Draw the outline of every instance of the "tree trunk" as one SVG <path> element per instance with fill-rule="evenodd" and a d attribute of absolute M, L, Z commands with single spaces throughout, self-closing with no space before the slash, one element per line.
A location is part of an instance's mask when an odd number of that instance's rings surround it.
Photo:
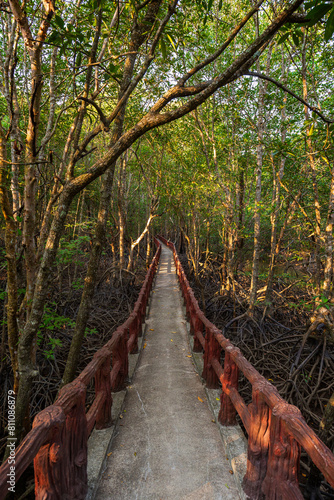
<path fill-rule="evenodd" d="M 153 210 L 151 210 L 144 229 L 142 232 L 135 241 L 131 243 L 131 245 L 128 263 L 127 269 L 128 271 L 132 271 L 133 258 L 134 250 L 148 232 L 151 223 L 154 217 L 154 207 Z"/>
<path fill-rule="evenodd" d="M 220 280 L 221 284 L 220 293 L 222 296 L 226 289 L 227 283 L 227 273 L 228 251 L 228 229 L 224 228 L 222 237 L 223 249 L 224 247 L 222 266 L 221 264 L 220 273 Z"/>
<path fill-rule="evenodd" d="M 5 173 L 7 169 L 5 166 L 6 156 L 6 144 L 5 135 L 0 124 L 0 202 L 2 211 L 5 221 L 5 245 L 6 253 L 5 257 L 7 261 L 7 290 L 8 294 L 7 303 L 7 317 L 8 343 L 10 355 L 14 378 L 14 385 L 13 390 L 17 395 L 18 387 L 18 358 L 17 354 L 19 337 L 19 331 L 17 321 L 17 280 L 16 257 L 17 224 L 14 218 L 11 204 L 8 195 L 8 191 L 5 185 Z"/>
<path fill-rule="evenodd" d="M 119 233 L 119 261 L 120 273 L 125 265 L 125 245 L 124 241 L 125 233 L 126 213 L 125 193 L 125 187 L 126 167 L 125 160 L 123 157 L 120 162 L 119 170 L 118 191 L 118 213 L 119 221 L 118 219 Z"/>
<path fill-rule="evenodd" d="M 251 317 L 253 315 L 257 294 L 257 289 L 259 270 L 260 251 L 261 223 L 261 202 L 263 155 L 264 152 L 263 143 L 266 132 L 265 110 L 265 106 L 264 102 L 268 83 L 266 80 L 265 82 L 259 81 L 259 88 L 258 111 L 258 133 L 257 156 L 256 180 L 255 195 L 254 224 L 254 245 L 252 271 L 249 305 L 248 313 Z M 266 65 L 266 75 L 269 75 L 273 44 L 271 43 L 268 50 Z M 256 32 L 258 37 L 259 34 L 259 25 L 258 12 L 255 16 Z M 257 59 L 257 71 L 260 72 L 260 63 Z"/>
<path fill-rule="evenodd" d="M 12 164 L 11 168 L 12 174 L 11 183 L 11 187 L 13 210 L 13 216 L 16 221 L 18 217 L 20 212 L 20 203 L 19 178 L 19 165 L 22 151 L 21 140 L 19 129 L 19 107 L 17 101 L 16 91 L 14 81 L 13 84 L 13 108 L 11 128 L 12 128 L 11 135 L 12 142 L 11 143 L 11 156 Z"/>
<path fill-rule="evenodd" d="M 226 240 L 227 248 L 226 256 L 227 260 L 226 275 L 226 279 L 225 290 L 229 292 L 234 289 L 234 272 L 235 250 L 235 232 L 233 226 L 234 220 L 233 222 L 234 217 L 233 212 L 229 210 L 230 213 L 226 216 L 226 228 L 227 236 Z"/>
<path fill-rule="evenodd" d="M 321 266 L 320 245 L 321 247 L 321 217 L 316 168 L 312 140 L 312 129 L 314 128 L 307 124 L 306 131 L 306 139 L 307 151 L 312 177 L 312 181 L 314 196 L 315 227 L 314 242 L 315 261 L 316 267 L 315 277 L 316 291 L 319 296 L 320 292 Z M 302 30 L 303 34 L 302 59 L 302 70 L 303 92 L 303 97 L 304 101 L 308 102 L 307 75 L 307 61 L 306 52 L 307 30 L 303 26 Z M 309 110 L 307 106 L 304 106 L 305 116 L 305 120 L 309 120 Z"/>
<path fill-rule="evenodd" d="M 256 180 L 255 191 L 254 225 L 254 241 L 253 258 L 251 284 L 250 293 L 248 314 L 252 315 L 254 310 L 257 294 L 257 287 L 259 271 L 260 247 L 261 225 L 261 215 L 260 211 L 261 201 L 262 177 L 263 157 L 263 142 L 265 129 L 264 118 L 264 111 L 265 87 L 263 82 L 259 81 L 258 115 L 257 126 L 258 132 L 257 155 Z M 258 35 L 258 19 L 256 13 L 256 29 Z M 257 69 L 260 73 L 260 64 L 258 60 L 257 65 Z"/>
<path fill-rule="evenodd" d="M 56 256 L 59 243 L 64 227 L 68 211 L 72 201 L 77 192 L 73 185 L 69 187 L 64 187 L 62 194 L 59 199 L 59 204 L 50 229 L 48 239 L 46 243 L 42 259 L 36 279 L 35 290 L 31 307 L 31 312 L 28 320 L 21 334 L 18 350 L 19 376 L 19 387 L 16 404 L 16 429 L 18 441 L 22 437 L 23 429 L 29 403 L 31 385 L 34 379 L 38 374 L 35 362 L 31 356 L 31 351 L 35 348 L 38 328 L 41 322 L 44 310 L 44 306 L 47 296 L 50 283 L 53 278 L 52 270 Z"/>
<path fill-rule="evenodd" d="M 245 175 L 243 167 L 241 165 L 239 172 L 238 191 L 237 195 L 238 199 L 237 201 L 238 211 L 238 219 L 237 232 L 238 236 L 237 241 L 237 245 L 238 249 L 242 250 L 244 245 L 244 239 L 243 235 L 244 225 L 244 207 L 245 181 L 244 177 Z"/>
<path fill-rule="evenodd" d="M 332 295 L 333 288 L 333 236 L 334 214 L 334 163 L 331 170 L 331 181 L 329 197 L 328 208 L 327 222 L 325 230 L 325 245 L 326 259 L 324 275 L 324 281 L 322 291 L 326 298 L 330 299 Z"/>
<path fill-rule="evenodd" d="M 277 253 L 276 252 L 277 235 L 281 198 L 280 193 L 281 185 L 280 181 L 282 180 L 284 174 L 285 162 L 286 160 L 284 156 L 281 157 L 279 170 L 277 174 L 276 173 L 275 165 L 273 157 L 271 156 L 273 168 L 273 201 L 274 209 L 271 215 L 271 243 L 270 258 L 267 281 L 265 299 L 266 308 L 265 313 L 271 313 L 273 279 L 275 262 Z M 280 133 L 281 139 L 281 143 L 284 144 L 286 139 L 286 127 L 285 123 L 286 117 L 286 106 L 287 94 L 285 93 L 283 100 L 283 104 L 281 112 L 281 128 Z M 284 53 L 282 49 L 282 80 L 285 84 L 286 77 Z M 275 178 L 278 174 L 279 179 Z"/>
<path fill-rule="evenodd" d="M 146 237 L 146 268 L 148 269 L 150 264 L 151 256 L 151 237 L 150 230 L 148 230 Z"/>

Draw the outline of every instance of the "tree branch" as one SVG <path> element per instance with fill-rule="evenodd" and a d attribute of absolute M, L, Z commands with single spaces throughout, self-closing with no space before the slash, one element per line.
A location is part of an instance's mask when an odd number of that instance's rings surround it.
<path fill-rule="evenodd" d="M 232 64 L 219 75 L 210 82 L 205 82 L 204 89 L 197 95 L 175 109 L 172 109 L 164 113 L 159 112 L 162 108 L 166 106 L 167 102 L 177 97 L 180 87 L 177 85 L 168 91 L 166 93 L 139 122 L 121 136 L 119 140 L 107 151 L 104 156 L 88 169 L 86 173 L 82 174 L 75 178 L 68 184 L 68 191 L 74 195 L 89 184 L 95 179 L 104 173 L 115 160 L 139 138 L 152 129 L 176 120 L 184 116 L 204 102 L 216 91 L 235 79 L 242 69 L 240 76 L 248 69 L 250 60 L 252 64 L 262 53 L 263 49 L 285 23 L 291 15 L 303 2 L 303 0 L 296 0 L 276 17 L 268 28 L 239 56 L 234 60 Z"/>
<path fill-rule="evenodd" d="M 20 3 L 16 0 L 9 0 L 9 4 L 12 12 L 21 30 L 25 44 L 28 50 L 33 50 L 33 39 L 26 14 L 22 9 Z"/>
<path fill-rule="evenodd" d="M 109 131 L 109 122 L 108 120 L 99 106 L 92 100 L 88 98 L 83 97 L 79 97 L 76 99 L 81 100 L 82 100 L 92 105 L 97 111 L 100 117 L 101 121 L 104 126 L 104 131 L 107 132 Z"/>
<path fill-rule="evenodd" d="M 307 15 L 299 13 L 293 13 L 289 18 L 288 22 L 293 23 L 299 24 L 306 23 L 311 20 L 308 17 L 307 19 Z"/>
<path fill-rule="evenodd" d="M 220 48 L 213 54 L 200 63 L 196 66 L 190 70 L 179 80 L 178 85 L 183 86 L 186 81 L 195 74 L 202 69 L 218 58 L 226 49 L 234 39 L 251 17 L 258 11 L 264 0 L 260 0 L 246 15 L 239 24 L 235 27 L 230 35 Z"/>
<path fill-rule="evenodd" d="M 291 15 L 303 2 L 303 0 L 295 0 L 294 3 L 278 15 L 267 29 L 242 53 L 235 59 L 233 63 L 220 74 L 210 81 L 198 84 L 204 88 L 199 92 L 192 92 L 198 95 L 186 103 L 175 110 L 161 114 L 158 119 L 160 124 L 172 121 L 183 116 L 191 111 L 201 104 L 217 90 L 245 74 L 248 69 L 260 56 L 270 41 L 277 32 L 286 22 Z M 177 83 L 173 88 L 168 90 L 154 105 L 148 113 L 157 115 L 169 102 L 179 96 L 180 87 Z M 162 117 L 167 118 L 164 122 Z"/>
<path fill-rule="evenodd" d="M 144 76 L 149 68 L 154 58 L 155 51 L 163 31 L 168 22 L 175 11 L 179 0 L 174 0 L 173 4 L 169 5 L 167 14 L 161 22 L 154 37 L 150 50 L 145 59 L 141 69 L 134 79 L 130 83 L 128 87 L 118 102 L 111 114 L 107 118 L 109 126 L 113 122 L 123 106 Z M 80 157 L 80 152 L 85 149 L 88 145 L 102 130 L 101 124 L 100 124 L 88 133 L 79 146 L 74 156 L 73 160 L 74 164 Z"/>
<path fill-rule="evenodd" d="M 316 107 L 312 106 L 306 102 L 303 98 L 300 97 L 284 85 L 278 81 L 264 74 L 250 71 L 244 72 L 244 76 L 251 76 L 266 80 L 274 84 L 279 88 L 286 92 L 297 100 L 301 103 L 306 106 L 312 111 L 320 117 L 324 122 L 329 124 L 334 123 L 334 120 L 329 119 L 324 116 Z"/>

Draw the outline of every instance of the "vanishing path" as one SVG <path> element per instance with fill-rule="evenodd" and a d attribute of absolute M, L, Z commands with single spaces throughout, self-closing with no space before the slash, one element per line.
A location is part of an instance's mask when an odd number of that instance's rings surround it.
<path fill-rule="evenodd" d="M 149 315 L 146 324 L 145 346 L 132 384 L 125 399 L 125 410 L 116 436 L 112 444 L 111 453 L 96 496 L 96 500 L 180 500 L 239 500 L 238 494 L 217 426 L 212 422 L 213 416 L 207 404 L 204 388 L 194 368 L 190 354 L 185 319 L 182 308 L 182 299 L 178 284 L 172 253 L 168 248 L 163 245 L 160 263 L 152 298 Z"/>

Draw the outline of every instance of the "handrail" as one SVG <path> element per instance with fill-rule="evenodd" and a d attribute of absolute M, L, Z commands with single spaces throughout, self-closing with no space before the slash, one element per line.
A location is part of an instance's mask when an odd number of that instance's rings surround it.
<path fill-rule="evenodd" d="M 46 498 L 55 500 L 61 498 L 67 499 L 84 500 L 87 493 L 87 440 L 93 428 L 102 429 L 112 426 L 111 412 L 112 402 L 111 392 L 122 390 L 125 386 L 128 375 L 128 354 L 138 352 L 138 337 L 142 335 L 142 324 L 145 319 L 146 310 L 154 276 L 158 265 L 161 253 L 161 244 L 155 237 L 155 242 L 158 248 L 149 268 L 134 308 L 128 319 L 114 332 L 110 340 L 94 354 L 92 361 L 88 364 L 75 380 L 62 388 L 54 404 L 44 409 L 36 415 L 32 428 L 17 449 L 15 455 L 15 480 L 16 482 L 34 459 L 35 485 L 35 498 L 39 500 Z M 8 480 L 13 466 L 8 459 L 0 468 L 0 500 L 4 499 L 8 492 Z M 85 409 L 86 388 L 95 376 L 95 398 L 87 413 Z"/>
<path fill-rule="evenodd" d="M 236 425 L 236 413 L 237 411 L 248 433 L 248 446 L 247 471 L 243 481 L 243 488 L 248 497 L 255 500 L 263 497 L 269 499 L 273 498 L 303 500 L 299 487 L 298 477 L 301 447 L 303 448 L 331 486 L 334 487 L 334 455 L 307 424 L 297 407 L 287 403 L 279 394 L 276 388 L 262 376 L 258 372 L 229 340 L 225 338 L 221 331 L 205 317 L 199 306 L 182 267 L 174 244 L 159 235 L 159 239 L 173 251 L 176 269 L 185 302 L 191 333 L 194 337 L 194 352 L 204 352 L 204 366 L 202 375 L 208 388 L 218 388 L 220 381 L 222 388 L 219 421 L 224 426 Z M 239 369 L 252 385 L 252 401 L 248 406 L 238 392 L 238 381 Z M 222 350 L 225 350 L 224 369 L 222 368 L 220 360 Z"/>

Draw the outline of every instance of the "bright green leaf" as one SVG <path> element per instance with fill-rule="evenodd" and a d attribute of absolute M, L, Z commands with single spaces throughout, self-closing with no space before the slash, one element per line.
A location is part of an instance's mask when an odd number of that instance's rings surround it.
<path fill-rule="evenodd" d="M 332 36 L 334 32 L 334 9 L 333 9 L 327 21 L 324 35 L 325 41 L 328 41 Z"/>
<path fill-rule="evenodd" d="M 286 33 L 280 37 L 279 41 L 278 39 L 278 44 L 282 44 L 283 43 L 287 40 L 290 35 L 290 32 L 289 32 L 287 33 Z"/>

